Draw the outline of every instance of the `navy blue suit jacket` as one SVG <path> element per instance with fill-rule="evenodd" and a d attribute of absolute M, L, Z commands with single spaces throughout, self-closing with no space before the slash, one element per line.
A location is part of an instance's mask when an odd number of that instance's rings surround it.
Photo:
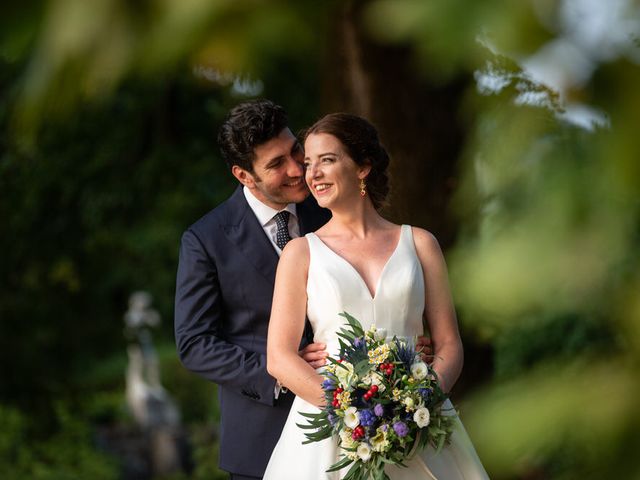
<path fill-rule="evenodd" d="M 175 336 L 180 359 L 188 369 L 218 384 L 221 414 L 219 463 L 221 468 L 232 473 L 261 477 L 281 432 L 293 399 L 292 393 L 282 394 L 274 400 L 275 379 L 266 372 L 266 342 L 278 256 L 243 194 L 242 187 L 238 187 L 231 197 L 196 222 L 183 234 L 177 276 L 175 308 Z M 296 206 L 301 235 L 318 229 L 330 218 L 329 211 L 319 208 L 313 197 Z"/>

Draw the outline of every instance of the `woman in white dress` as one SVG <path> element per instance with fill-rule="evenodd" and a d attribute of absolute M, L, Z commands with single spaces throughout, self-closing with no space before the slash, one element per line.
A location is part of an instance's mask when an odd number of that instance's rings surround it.
<path fill-rule="evenodd" d="M 447 393 L 456 382 L 463 365 L 463 350 L 449 287 L 445 262 L 437 241 L 429 232 L 416 227 L 394 225 L 378 214 L 389 190 L 387 172 L 389 157 L 380 143 L 375 128 L 362 118 L 347 114 L 331 114 L 322 118 L 307 131 L 305 139 L 306 182 L 320 205 L 331 210 L 333 219 L 315 233 L 290 241 L 284 249 L 278 266 L 268 338 L 267 361 L 269 372 L 297 395 L 279 441 L 271 457 L 264 478 L 272 480 L 340 479 L 347 473 L 348 467 L 334 473 L 325 473 L 344 453 L 333 439 L 303 445 L 304 433 L 296 424 L 307 423 L 299 412 L 318 412 L 324 403 L 321 375 L 297 355 L 306 315 L 312 324 L 315 342 L 325 343 L 330 355 L 336 356 L 339 350 L 337 332 L 345 323 L 339 313 L 345 311 L 359 319 L 366 331 L 372 324 L 387 330 L 389 336 L 412 337 L 423 334 L 426 325 L 433 344 L 434 354 L 433 366 L 443 390 Z M 481 479 L 488 478 L 461 423 L 457 420 L 450 444 L 437 453 L 430 447 L 416 454 L 408 464 L 408 468 L 389 466 L 385 471 L 392 480 L 417 479 Z"/>

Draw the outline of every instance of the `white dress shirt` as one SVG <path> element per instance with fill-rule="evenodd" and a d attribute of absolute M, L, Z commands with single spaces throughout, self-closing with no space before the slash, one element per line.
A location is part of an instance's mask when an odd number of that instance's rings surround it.
<path fill-rule="evenodd" d="M 274 217 L 279 211 L 268 206 L 263 203 L 254 196 L 250 189 L 244 186 L 243 192 L 251 210 L 253 211 L 262 227 L 277 253 L 281 256 L 281 249 L 276 245 L 277 225 Z M 292 239 L 300 236 L 300 231 L 297 219 L 296 206 L 294 203 L 290 203 L 283 210 L 290 212 L 288 224 L 289 234 Z M 278 399 L 280 393 L 286 393 L 287 389 L 281 385 L 276 378 L 276 384 L 274 388 L 274 398 Z"/>
<path fill-rule="evenodd" d="M 254 196 L 250 189 L 244 186 L 243 192 L 247 201 L 277 253 L 281 255 L 281 249 L 276 245 L 277 225 L 274 217 L 279 211 L 268 206 L 263 203 Z M 298 223 L 296 205 L 295 203 L 290 203 L 283 210 L 290 212 L 288 223 L 289 234 L 292 239 L 300 236 L 300 229 Z"/>

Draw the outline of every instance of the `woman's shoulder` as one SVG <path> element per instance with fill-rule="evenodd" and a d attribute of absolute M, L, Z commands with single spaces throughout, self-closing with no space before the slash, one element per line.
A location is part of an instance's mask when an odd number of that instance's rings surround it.
<path fill-rule="evenodd" d="M 287 262 L 291 261 L 298 262 L 308 261 L 309 255 L 309 245 L 307 239 L 304 237 L 298 237 L 290 240 L 286 245 L 283 250 L 280 258 L 280 262 Z"/>
<path fill-rule="evenodd" d="M 309 250 L 308 242 L 305 236 L 301 236 L 303 237 L 294 238 L 289 241 L 284 248 L 282 252 L 282 256 L 289 255 L 299 254 L 310 251 Z"/>
<path fill-rule="evenodd" d="M 417 251 L 420 256 L 425 256 L 425 258 L 431 258 L 434 254 L 441 255 L 441 249 L 438 241 L 434 234 L 427 230 L 416 226 L 411 226 L 414 243 Z"/>
<path fill-rule="evenodd" d="M 298 282 L 306 277 L 308 271 L 309 261 L 309 250 L 306 238 L 302 237 L 290 240 L 286 245 L 283 250 L 278 263 L 277 272 L 278 277 L 286 278 L 290 281 Z"/>
<path fill-rule="evenodd" d="M 439 244 L 434 234 L 427 230 L 416 226 L 410 225 L 411 230 L 415 241 L 425 244 Z"/>

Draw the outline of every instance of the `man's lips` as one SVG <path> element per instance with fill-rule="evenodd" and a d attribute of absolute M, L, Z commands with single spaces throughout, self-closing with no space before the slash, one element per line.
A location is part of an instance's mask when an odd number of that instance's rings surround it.
<path fill-rule="evenodd" d="M 284 182 L 284 186 L 293 187 L 297 187 L 304 183 L 302 179 L 298 179 L 296 180 L 285 183 Z"/>

